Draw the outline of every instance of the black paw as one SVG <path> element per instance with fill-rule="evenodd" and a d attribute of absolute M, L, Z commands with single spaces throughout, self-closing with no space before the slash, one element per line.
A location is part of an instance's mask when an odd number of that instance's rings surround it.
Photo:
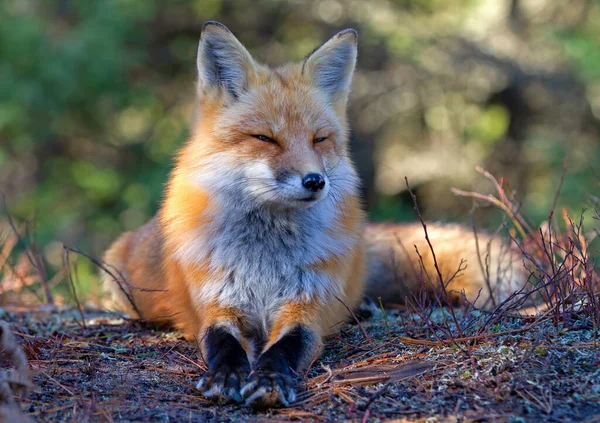
<path fill-rule="evenodd" d="M 241 390 L 241 394 L 246 404 L 256 408 L 267 408 L 284 406 L 286 407 L 295 401 L 295 393 L 292 378 L 284 374 L 258 370 L 250 374 L 246 383 Z"/>
<path fill-rule="evenodd" d="M 231 403 L 231 402 L 242 403 L 242 396 L 240 392 L 240 387 L 247 377 L 247 373 L 233 370 L 228 367 L 222 367 L 214 371 L 207 371 L 201 378 L 196 387 L 201 392 L 203 396 L 220 404 Z"/>
<path fill-rule="evenodd" d="M 360 322 L 371 319 L 374 316 L 382 314 L 381 305 L 370 297 L 364 297 L 357 310 L 355 310 L 355 315 Z M 354 318 L 350 318 L 350 323 L 356 323 L 356 320 Z"/>

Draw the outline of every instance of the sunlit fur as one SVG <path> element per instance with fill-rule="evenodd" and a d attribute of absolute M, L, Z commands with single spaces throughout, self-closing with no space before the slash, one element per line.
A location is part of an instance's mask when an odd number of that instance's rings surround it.
<path fill-rule="evenodd" d="M 365 278 L 364 215 L 357 193 L 358 179 L 349 155 L 346 104 L 356 57 L 356 32 L 349 30 L 339 33 L 301 62 L 273 69 L 255 62 L 238 40 L 223 26 L 211 23 L 203 31 L 198 54 L 198 107 L 191 138 L 179 152 L 158 216 L 137 231 L 123 234 L 106 253 L 105 261 L 129 282 L 121 289 L 111 275 L 104 278 L 122 309 L 148 320 L 171 324 L 182 330 L 188 338 L 201 340 L 209 325 L 222 326 L 238 339 L 251 361 L 294 327 L 302 324 L 316 335 L 301 362 L 305 367 L 319 351 L 321 336 L 333 332 L 362 297 L 364 279 L 382 295 L 395 283 L 398 296 L 419 292 L 421 284 L 415 274 L 411 250 L 417 243 L 424 258 L 422 273 L 436 275 L 419 226 L 373 226 L 367 233 L 370 272 Z M 468 299 L 476 299 L 485 283 L 477 268 L 474 237 L 467 228 L 448 228 L 432 225 L 432 241 L 440 251 L 437 257 L 445 273 L 455 271 L 462 253 L 453 247 L 464 243 L 470 267 L 453 282 L 452 289 L 465 289 Z M 326 188 L 313 194 L 301 185 L 302 177 L 312 172 L 324 175 Z M 486 237 L 494 244 L 493 251 L 499 251 L 499 239 Z M 499 267 L 512 263 L 493 258 Z M 408 242 L 401 250 L 397 239 Z M 125 294 L 133 298 L 134 308 Z"/>
<path fill-rule="evenodd" d="M 152 292 L 129 289 L 142 318 L 169 321 L 184 331 L 188 337 L 201 339 L 208 325 L 217 324 L 226 327 L 240 340 L 251 358 L 270 346 L 295 325 L 304 324 L 320 336 L 335 330 L 336 325 L 344 322 L 348 307 L 355 307 L 361 299 L 364 263 L 362 239 L 364 215 L 357 196 L 359 179 L 348 155 L 348 125 L 345 113 L 347 97 L 356 56 L 356 34 L 353 30 L 340 33 L 302 62 L 273 69 L 255 62 L 229 31 L 217 24 L 204 29 L 199 50 L 198 110 L 191 138 L 179 153 L 158 218 L 136 233 L 126 234 L 107 252 L 106 260 L 117 267 L 134 286 L 167 290 Z M 302 178 L 309 173 L 323 174 L 325 181 L 324 189 L 313 194 L 301 185 Z M 160 250 L 150 273 L 137 269 L 150 267 L 138 254 L 150 242 Z M 309 355 L 303 358 L 306 365 L 318 351 L 320 342 L 317 337 Z M 141 232 L 147 233 L 150 238 L 134 243 L 129 242 Z M 123 294 L 114 289 L 122 303 L 131 311 Z M 263 135 L 272 141 L 260 141 L 255 135 Z M 215 47 L 228 53 L 210 51 Z M 331 69 L 322 71 L 330 61 Z"/>

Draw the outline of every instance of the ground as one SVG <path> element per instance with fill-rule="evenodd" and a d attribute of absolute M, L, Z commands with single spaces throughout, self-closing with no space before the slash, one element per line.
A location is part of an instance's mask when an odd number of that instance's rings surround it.
<path fill-rule="evenodd" d="M 595 344 L 592 327 L 578 318 L 557 328 L 551 319 L 533 325 L 525 319 L 511 319 L 492 330 L 505 336 L 487 336 L 480 340 L 447 344 L 429 340 L 419 330 L 418 317 L 404 312 L 377 313 L 360 324 L 348 324 L 337 336 L 327 340 L 324 352 L 307 373 L 298 377 L 299 399 L 293 407 L 257 413 L 245 406 L 217 406 L 203 399 L 194 388 L 204 368 L 195 345 L 184 340 L 178 333 L 156 329 L 115 314 L 90 310 L 85 312 L 85 327 L 77 310 L 42 309 L 36 311 L 0 313 L 0 317 L 11 324 L 33 370 L 33 390 L 19 399 L 23 413 L 36 421 L 119 421 L 261 422 L 270 421 L 374 422 L 379 421 L 476 422 L 600 422 L 600 349 Z"/>

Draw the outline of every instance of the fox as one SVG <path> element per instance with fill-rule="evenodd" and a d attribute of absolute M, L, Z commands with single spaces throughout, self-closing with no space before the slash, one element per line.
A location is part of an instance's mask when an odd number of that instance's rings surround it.
<path fill-rule="evenodd" d="M 122 276 L 124 283 L 112 271 L 102 277 L 117 307 L 129 315 L 178 329 L 188 340 L 197 342 L 207 368 L 196 388 L 205 397 L 220 403 L 243 403 L 258 408 L 288 406 L 296 400 L 295 377 L 319 356 L 325 337 L 337 332 L 366 295 L 380 297 L 386 302 L 400 302 L 423 291 L 431 295 L 441 286 L 434 274 L 452 275 L 464 260 L 469 263 L 449 282 L 447 289 L 485 307 L 489 300 L 508 296 L 511 283 L 519 282 L 519 269 L 502 239 L 496 235 L 478 234 L 460 225 L 428 223 L 428 235 L 438 254 L 434 260 L 420 224 L 369 224 L 359 195 L 360 179 L 350 156 L 350 127 L 346 109 L 357 57 L 357 32 L 351 28 L 339 32 L 299 62 L 273 68 L 257 62 L 226 26 L 210 20 L 202 27 L 197 56 L 197 107 L 189 140 L 179 150 L 157 214 L 140 229 L 122 234 L 105 252 L 104 262 Z M 487 253 L 484 266 L 479 254 Z M 489 280 L 500 280 L 492 287 Z M 428 284 L 422 275 L 430 275 Z"/>

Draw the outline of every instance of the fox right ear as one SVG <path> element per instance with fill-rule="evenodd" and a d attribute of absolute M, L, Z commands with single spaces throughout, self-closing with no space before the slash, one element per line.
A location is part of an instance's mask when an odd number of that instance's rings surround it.
<path fill-rule="evenodd" d="M 303 63 L 302 72 L 310 78 L 313 84 L 323 91 L 328 94 L 332 102 L 346 102 L 352 79 L 357 57 L 357 32 L 352 29 L 347 29 L 336 34 L 329 40 L 306 57 Z"/>
<path fill-rule="evenodd" d="M 247 87 L 251 73 L 255 71 L 255 63 L 248 51 L 224 25 L 214 21 L 205 22 L 201 35 L 198 49 L 197 64 L 199 88 L 203 91 L 214 89 L 223 89 L 233 97 L 238 98 Z"/>

